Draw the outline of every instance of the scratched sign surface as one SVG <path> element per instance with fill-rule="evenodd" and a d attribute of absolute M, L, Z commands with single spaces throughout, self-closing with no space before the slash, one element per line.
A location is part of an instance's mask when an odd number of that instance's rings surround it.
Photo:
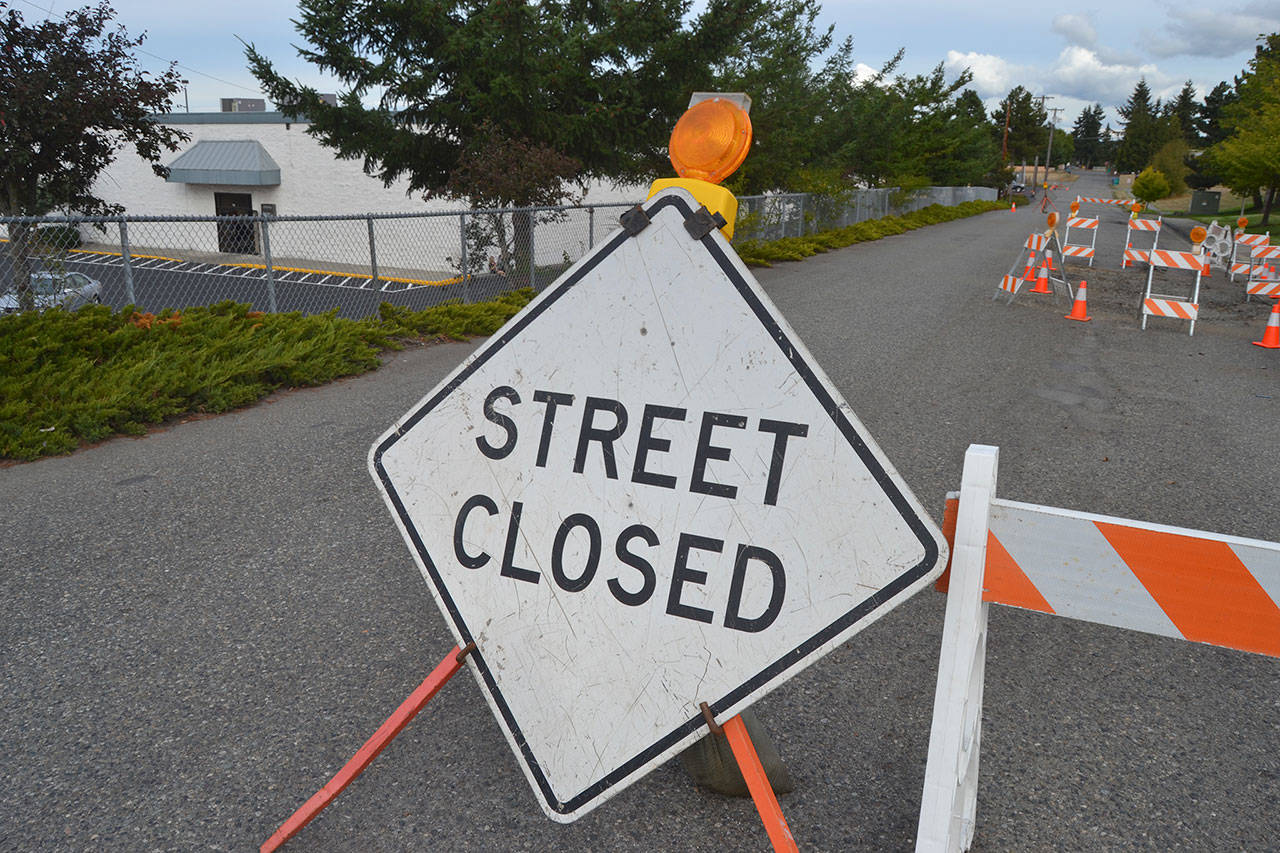
<path fill-rule="evenodd" d="M 945 563 L 945 542 L 897 474 L 717 230 L 697 239 L 684 227 L 695 206 L 683 190 L 668 190 L 644 205 L 651 223 L 633 235 L 621 230 L 562 276 L 382 437 L 371 449 L 369 467 L 458 642 L 478 644 L 470 665 L 546 813 L 564 823 L 582 815 L 707 733 L 698 706 L 705 701 L 720 720 L 738 712 L 930 582 Z"/>

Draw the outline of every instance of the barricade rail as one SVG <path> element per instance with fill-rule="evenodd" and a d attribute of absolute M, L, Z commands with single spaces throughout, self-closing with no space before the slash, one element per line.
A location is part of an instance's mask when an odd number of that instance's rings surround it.
<path fill-rule="evenodd" d="M 972 444 L 966 453 L 960 492 L 949 494 L 943 530 L 951 544 L 951 565 L 937 586 L 948 594 L 916 848 L 917 853 L 953 853 L 970 849 L 975 835 L 989 606 L 995 604 L 1280 658 L 1280 544 L 995 498 L 999 449 Z"/>

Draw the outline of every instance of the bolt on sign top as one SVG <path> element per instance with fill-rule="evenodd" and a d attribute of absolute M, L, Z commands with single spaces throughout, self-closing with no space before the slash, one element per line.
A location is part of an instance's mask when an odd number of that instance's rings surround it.
<path fill-rule="evenodd" d="M 456 640 L 477 643 L 472 669 L 545 812 L 556 821 L 573 821 L 706 734 L 701 702 L 721 719 L 739 712 L 928 584 L 946 563 L 945 541 L 886 458 L 716 228 L 712 217 L 681 189 L 665 190 L 624 217 L 624 227 L 567 271 L 379 439 L 370 451 L 370 469 Z"/>

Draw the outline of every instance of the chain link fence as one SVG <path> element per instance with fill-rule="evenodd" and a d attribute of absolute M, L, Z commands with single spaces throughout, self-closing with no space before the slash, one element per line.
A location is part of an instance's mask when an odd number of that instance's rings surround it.
<path fill-rule="evenodd" d="M 907 213 L 935 204 L 950 206 L 973 200 L 996 200 L 997 192 L 993 187 L 929 187 L 906 193 L 896 188 L 853 190 L 836 195 L 821 195 L 806 193 L 740 196 L 734 243 L 748 240 L 769 241 L 843 227 L 867 220 Z"/>
<path fill-rule="evenodd" d="M 230 299 L 263 311 L 318 313 L 335 309 L 351 319 L 374 315 L 383 301 L 417 310 L 451 300 L 482 301 L 514 289 L 545 286 L 616 227 L 618 216 L 631 204 L 621 203 L 578 207 L 478 210 L 439 213 L 326 216 L 104 217 L 0 218 L 0 288 L 7 296 L 6 308 L 16 307 L 16 282 L 28 280 L 42 289 L 82 290 L 90 281 L 88 298 L 66 295 L 71 307 L 88 301 L 155 312 Z"/>
<path fill-rule="evenodd" d="M 90 302 L 154 312 L 234 299 L 261 311 L 318 313 L 336 309 L 342 317 L 375 316 L 382 301 L 416 310 L 449 301 L 484 301 L 514 289 L 546 286 L 618 227 L 618 219 L 629 202 L 586 206 L 330 216 L 167 216 L 0 218 L 0 309 L 36 308 L 60 303 L 72 308 Z M 779 239 L 908 211 L 934 203 L 954 204 L 974 198 L 995 198 L 994 189 L 943 187 L 924 190 L 905 198 L 895 190 L 858 190 L 833 198 L 805 193 L 741 197 L 735 241 Z M 31 282 L 25 305 L 17 291 L 21 281 Z"/>

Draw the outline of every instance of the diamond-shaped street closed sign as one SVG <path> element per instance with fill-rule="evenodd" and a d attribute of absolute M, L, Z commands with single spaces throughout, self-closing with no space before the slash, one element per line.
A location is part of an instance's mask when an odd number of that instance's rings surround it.
<path fill-rule="evenodd" d="M 548 816 L 573 821 L 707 733 L 700 702 L 722 720 L 740 711 L 926 585 L 945 563 L 945 544 L 930 519 L 720 234 L 701 225 L 689 194 L 671 189 L 655 196 L 619 231 L 565 273 L 387 432 L 371 449 L 370 468 L 458 643 L 476 642 L 472 662 L 481 687 Z"/>

